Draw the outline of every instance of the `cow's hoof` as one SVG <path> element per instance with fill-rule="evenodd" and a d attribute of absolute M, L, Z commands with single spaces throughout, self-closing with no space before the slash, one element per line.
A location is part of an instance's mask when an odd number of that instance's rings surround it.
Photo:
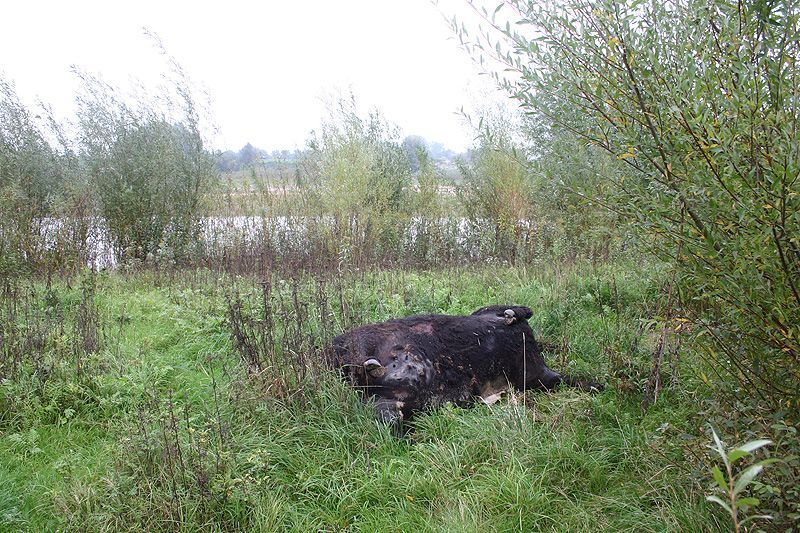
<path fill-rule="evenodd" d="M 517 320 L 514 310 L 510 309 L 506 309 L 504 313 L 504 317 L 506 325 L 511 325 L 515 323 Z"/>
<path fill-rule="evenodd" d="M 496 393 L 483 397 L 484 396 L 479 397 L 482 402 L 486 405 L 489 406 L 493 405 L 498 402 L 507 391 L 503 390 Z"/>
<path fill-rule="evenodd" d="M 592 393 L 600 393 L 604 391 L 605 387 L 605 385 L 600 383 L 589 383 L 588 386 L 588 391 Z"/>

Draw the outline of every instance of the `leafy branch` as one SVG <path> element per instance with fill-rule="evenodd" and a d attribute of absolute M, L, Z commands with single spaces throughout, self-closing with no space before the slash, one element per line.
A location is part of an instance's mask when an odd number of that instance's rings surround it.
<path fill-rule="evenodd" d="M 714 444 L 708 447 L 718 453 L 722 460 L 725 468 L 725 473 L 716 464 L 712 469 L 712 476 L 724 498 L 714 495 L 707 495 L 706 499 L 719 505 L 730 515 L 735 531 L 739 533 L 745 524 L 759 519 L 766 520 L 772 519 L 771 515 L 752 515 L 740 520 L 740 512 L 745 513 L 761 504 L 759 499 L 754 497 L 742 497 L 743 492 L 763 470 L 766 466 L 779 460 L 772 458 L 759 461 L 734 474 L 734 464 L 761 448 L 770 445 L 772 441 L 764 439 L 754 440 L 729 450 L 725 449 L 716 432 L 712 429 Z"/>

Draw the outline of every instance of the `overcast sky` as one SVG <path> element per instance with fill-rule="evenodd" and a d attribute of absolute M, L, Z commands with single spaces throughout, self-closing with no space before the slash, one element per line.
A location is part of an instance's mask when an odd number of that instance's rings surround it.
<path fill-rule="evenodd" d="M 453 38 L 439 10 L 467 9 L 460 0 L 450 0 L 439 9 L 426 0 L 230 1 L 213 3 L 177 1 L 44 1 L 29 0 L 6 3 L 0 23 L 0 68 L 16 85 L 21 97 L 30 103 L 37 96 L 53 105 L 57 113 L 66 116 L 71 112 L 77 82 L 69 67 L 74 64 L 115 84 L 126 85 L 134 78 L 153 85 L 166 66 L 142 28 L 147 27 L 160 36 L 170 54 L 177 58 L 195 83 L 205 88 L 212 97 L 213 116 L 219 128 L 214 147 L 238 149 L 247 142 L 266 149 L 302 148 L 311 130 L 318 126 L 325 114 L 323 102 L 328 95 L 352 90 L 363 108 L 377 106 L 390 121 L 400 126 L 405 134 L 418 134 L 459 151 L 469 145 L 472 136 L 456 113 L 461 106 L 470 107 L 487 84 Z"/>

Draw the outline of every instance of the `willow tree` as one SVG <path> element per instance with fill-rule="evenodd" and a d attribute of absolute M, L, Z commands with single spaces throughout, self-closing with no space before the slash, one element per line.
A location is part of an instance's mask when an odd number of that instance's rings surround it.
<path fill-rule="evenodd" d="M 47 109 L 30 109 L 19 98 L 12 82 L 0 77 L 0 276 L 29 270 L 40 265 L 47 250 L 48 217 L 53 214 L 53 207 L 63 189 L 68 172 L 66 157 L 47 141 L 48 131 L 39 116 L 46 114 Z M 49 223 L 52 234 L 53 224 Z"/>
<path fill-rule="evenodd" d="M 749 392 L 776 403 L 800 405 L 800 169 L 798 50 L 800 46 L 798 2 L 698 0 L 558 0 L 544 3 L 507 0 L 490 11 L 471 3 L 483 21 L 477 33 L 455 20 L 454 27 L 463 43 L 530 114 L 613 154 L 627 169 L 613 178 L 613 196 L 606 199 L 647 237 L 657 255 L 675 262 L 687 314 L 707 340 L 702 343 L 713 369 L 732 377 Z"/>
<path fill-rule="evenodd" d="M 178 65 L 172 60 L 173 83 L 157 96 L 147 94 L 120 96 L 120 90 L 87 73 L 75 72 L 83 83 L 78 98 L 78 144 L 115 252 L 121 260 L 152 260 L 163 257 L 178 261 L 186 260 L 200 240 L 202 202 L 218 178 L 213 158 L 206 144 L 202 129 L 202 109 L 194 96 L 190 82 Z"/>

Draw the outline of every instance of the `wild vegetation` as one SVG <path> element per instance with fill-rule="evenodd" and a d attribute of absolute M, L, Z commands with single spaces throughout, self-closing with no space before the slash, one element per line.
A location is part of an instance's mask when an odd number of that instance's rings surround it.
<path fill-rule="evenodd" d="M 448 274 L 390 270 L 343 275 L 230 279 L 208 272 L 85 273 L 71 283 L 34 283 L 4 297 L 7 349 L 3 383 L 2 510 L 5 526 L 16 529 L 201 529 L 212 524 L 221 529 L 439 529 L 593 527 L 669 529 L 701 529 L 720 523 L 688 478 L 703 486 L 703 462 L 683 463 L 682 446 L 702 447 L 708 437 L 700 432 L 693 398 L 684 394 L 681 380 L 669 381 L 658 404 L 643 414 L 638 393 L 650 372 L 651 330 L 641 328 L 638 319 L 662 288 L 630 265 L 592 267 L 585 263 L 567 270 L 500 267 L 457 269 Z M 423 312 L 465 313 L 489 299 L 539 302 L 535 329 L 546 342 L 555 367 L 614 376 L 612 391 L 597 397 L 570 391 L 552 395 L 530 394 L 504 404 L 470 410 L 444 409 L 416 420 L 412 441 L 394 438 L 338 379 L 319 366 L 316 356 L 326 339 L 352 324 Z"/>
<path fill-rule="evenodd" d="M 692 2 L 659 3 L 563 1 L 540 6 L 512 1 L 502 5 L 524 23 L 520 26 L 500 26 L 501 10 L 486 18 L 498 41 L 477 40 L 473 45 L 516 73 L 518 77 L 498 79 L 537 118 L 611 154 L 622 163 L 620 171 L 607 176 L 613 190 L 599 198 L 652 237 L 652 251 L 675 265 L 691 321 L 708 337 L 706 356 L 750 393 L 770 402 L 800 406 L 800 350 L 794 325 L 800 320 L 800 250 L 797 243 L 800 227 L 796 131 L 798 86 L 794 62 L 798 52 L 798 5 L 794 2 Z M 467 30 L 462 30 L 462 41 L 469 42 Z"/>
<path fill-rule="evenodd" d="M 457 19 L 454 29 L 475 58 L 516 98 L 523 113 L 484 106 L 473 118 L 476 144 L 458 163 L 459 180 L 449 181 L 423 142 L 403 135 L 376 110 L 364 115 L 351 97 L 335 102 L 304 150 L 284 157 L 292 164 L 260 168 L 263 153 L 213 154 L 206 143 L 204 112 L 188 79 L 173 60 L 165 90 L 129 96 L 80 71 L 77 122 L 62 126 L 46 110 L 24 106 L 9 80 L 0 82 L 0 530 L 478 530 L 793 531 L 800 516 L 798 422 L 798 217 L 796 73 L 798 8 L 793 2 L 624 2 L 568 0 L 544 4 L 509 1 L 492 10 L 474 6 L 480 31 Z M 511 394 L 497 404 L 464 410 L 448 406 L 413 419 L 407 438 L 396 438 L 322 360 L 330 338 L 353 326 L 414 313 L 469 313 L 480 306 L 509 302 L 527 305 L 550 367 L 606 381 L 604 393 Z M 216 169 L 235 170 L 237 183 L 221 181 Z"/>

